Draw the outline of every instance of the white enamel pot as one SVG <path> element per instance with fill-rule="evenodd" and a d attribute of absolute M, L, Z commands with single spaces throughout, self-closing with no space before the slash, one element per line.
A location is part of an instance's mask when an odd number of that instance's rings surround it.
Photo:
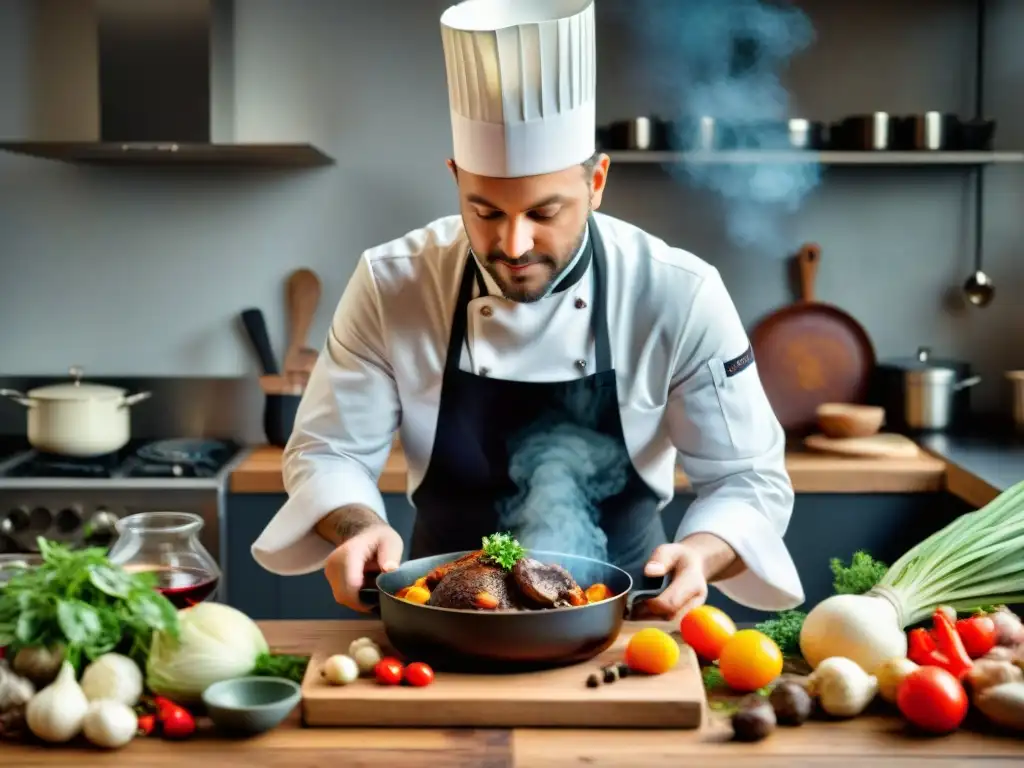
<path fill-rule="evenodd" d="M 73 381 L 49 385 L 30 390 L 24 394 L 15 390 L 0 389 L 0 394 L 19 403 L 27 408 L 27 436 L 32 447 L 40 451 L 74 457 L 90 457 L 111 453 L 121 449 L 129 442 L 131 435 L 130 407 L 150 397 L 150 391 L 128 395 L 126 390 L 116 387 L 81 382 L 82 370 L 76 367 L 70 370 Z"/>

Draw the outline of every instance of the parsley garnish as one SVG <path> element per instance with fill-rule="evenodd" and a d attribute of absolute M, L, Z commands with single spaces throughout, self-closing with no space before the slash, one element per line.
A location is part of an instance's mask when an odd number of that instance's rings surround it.
<path fill-rule="evenodd" d="M 490 536 L 483 537 L 482 541 L 484 557 L 506 570 L 510 570 L 525 554 L 525 550 L 510 533 L 496 533 Z"/>
<path fill-rule="evenodd" d="M 64 648 L 64 658 L 80 671 L 83 660 L 90 661 L 105 653 L 116 650 L 132 657 L 143 669 L 153 631 L 159 631 L 177 639 L 179 630 L 176 608 L 156 589 L 156 577 L 150 573 L 130 573 L 109 561 L 104 548 L 71 549 L 40 537 L 37 541 L 43 563 L 16 573 L 0 589 L 0 647 L 9 646 L 9 656 L 26 647 Z"/>

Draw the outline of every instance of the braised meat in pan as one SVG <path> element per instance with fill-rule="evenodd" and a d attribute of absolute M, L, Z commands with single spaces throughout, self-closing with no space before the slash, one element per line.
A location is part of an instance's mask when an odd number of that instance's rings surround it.
<path fill-rule="evenodd" d="M 537 610 L 584 605 L 611 597 L 603 584 L 594 584 L 585 592 L 568 571 L 560 565 L 541 562 L 525 556 L 525 550 L 508 534 L 499 533 L 484 538 L 482 548 L 440 566 L 398 593 L 399 598 L 443 608 L 470 610 Z"/>
<path fill-rule="evenodd" d="M 526 599 L 545 608 L 586 605 L 587 599 L 582 589 L 575 581 L 568 571 L 556 564 L 546 564 L 533 559 L 524 558 L 518 561 L 513 568 L 513 574 L 516 585 Z"/>

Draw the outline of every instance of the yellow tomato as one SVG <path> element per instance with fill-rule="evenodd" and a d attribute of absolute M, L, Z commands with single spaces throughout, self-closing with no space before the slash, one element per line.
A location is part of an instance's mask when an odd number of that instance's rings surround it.
<path fill-rule="evenodd" d="M 419 586 L 409 587 L 403 599 L 410 602 L 420 604 L 424 604 L 430 599 L 430 592 L 425 587 Z"/>
<path fill-rule="evenodd" d="M 677 641 L 662 630 L 655 628 L 645 628 L 634 634 L 629 640 L 625 653 L 625 661 L 630 668 L 636 671 L 649 674 L 661 674 L 675 667 L 681 653 Z"/>
<path fill-rule="evenodd" d="M 745 629 L 737 632 L 727 641 L 722 649 L 718 660 L 720 672 L 727 685 L 736 691 L 747 692 L 761 688 L 769 684 L 781 674 L 783 666 L 783 656 L 777 645 L 768 637 L 759 631 L 751 629 Z"/>
<path fill-rule="evenodd" d="M 680 630 L 682 638 L 699 656 L 708 661 L 714 661 L 718 659 L 725 644 L 736 632 L 736 626 L 727 614 L 719 609 L 709 605 L 703 605 L 688 612 L 680 621 Z"/>
<path fill-rule="evenodd" d="M 597 583 L 592 585 L 586 589 L 585 593 L 588 603 L 594 603 L 602 601 L 610 597 L 610 591 L 607 586 L 601 583 Z"/>
<path fill-rule="evenodd" d="M 415 580 L 414 585 L 412 586 L 422 587 L 426 587 L 427 577 L 423 576 Z"/>

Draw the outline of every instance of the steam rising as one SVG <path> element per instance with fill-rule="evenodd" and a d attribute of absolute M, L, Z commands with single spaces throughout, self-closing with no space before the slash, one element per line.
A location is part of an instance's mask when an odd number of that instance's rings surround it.
<path fill-rule="evenodd" d="M 702 117 L 714 117 L 716 134 L 720 137 L 727 123 L 732 146 L 747 150 L 778 147 L 778 122 L 803 115 L 791 113 L 790 99 L 779 78 L 788 61 L 812 42 L 814 34 L 809 18 L 796 7 L 760 0 L 626 0 L 613 6 L 621 13 L 620 21 L 636 35 L 637 76 L 654 79 L 665 103 L 654 110 L 678 127 L 674 139 L 693 136 Z M 724 203 L 729 237 L 740 246 L 759 245 L 788 254 L 779 230 L 780 214 L 795 211 L 821 178 L 817 162 L 778 164 L 740 163 L 709 163 L 694 159 L 668 169 L 683 176 L 693 184 L 717 194 Z"/>
<path fill-rule="evenodd" d="M 518 494 L 509 500 L 499 513 L 499 529 L 512 531 L 526 548 L 560 552 L 607 560 L 607 536 L 601 528 L 597 504 L 622 490 L 626 482 L 629 458 L 619 440 L 577 423 L 560 423 L 554 426 L 542 421 L 537 428 L 525 435 L 515 446 L 509 469 L 510 476 L 520 489 Z"/>

